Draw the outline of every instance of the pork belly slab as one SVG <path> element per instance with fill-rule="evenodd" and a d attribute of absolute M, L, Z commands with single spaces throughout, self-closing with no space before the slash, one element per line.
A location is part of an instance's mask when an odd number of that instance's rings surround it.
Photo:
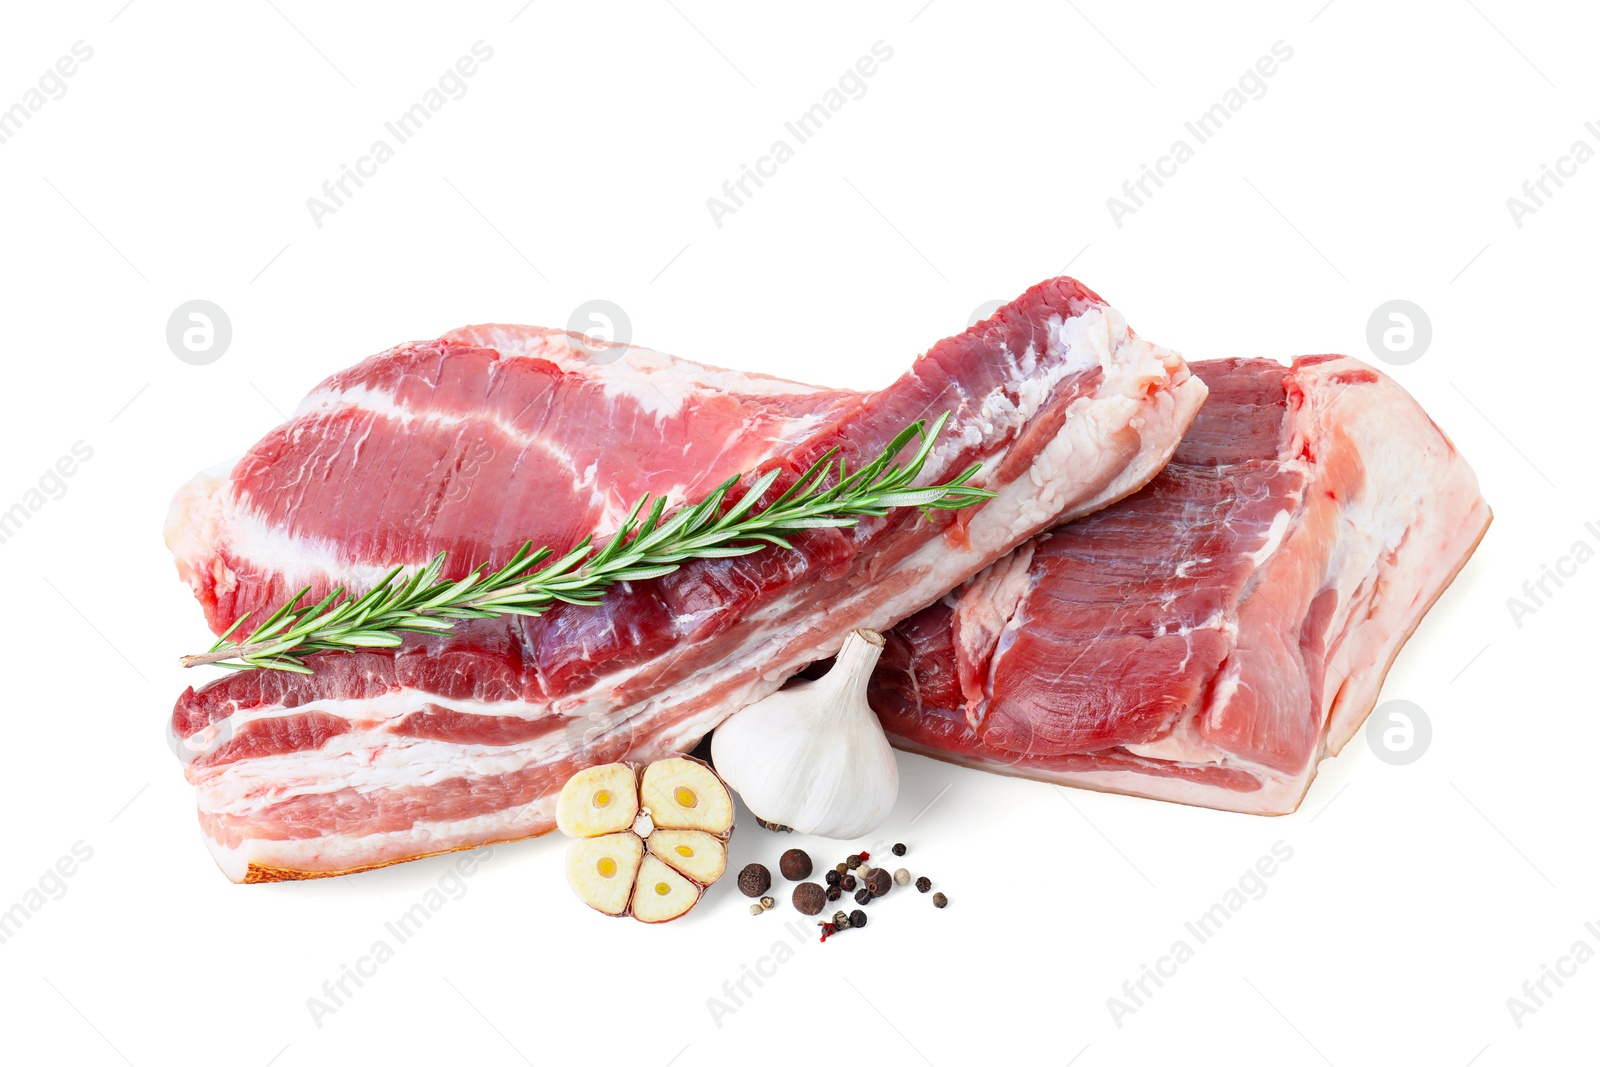
<path fill-rule="evenodd" d="M 956 514 L 901 509 L 848 530 L 814 530 L 796 540 L 797 550 L 691 563 L 670 577 L 617 587 L 598 608 L 562 606 L 541 617 L 475 621 L 444 637 L 410 637 L 400 650 L 314 655 L 314 675 L 239 672 L 181 696 L 170 719 L 173 743 L 198 794 L 201 829 L 224 873 L 240 882 L 333 875 L 551 830 L 558 788 L 578 768 L 619 758 L 651 759 L 691 747 L 727 715 L 773 691 L 805 664 L 832 655 L 852 627 L 885 629 L 928 605 L 1038 532 L 1133 493 L 1164 466 L 1206 395 L 1177 355 L 1135 337 L 1119 314 L 1079 283 L 1062 277 L 1039 285 L 965 333 L 936 344 L 896 382 L 876 393 L 845 393 L 714 368 L 556 331 L 510 326 L 474 327 L 388 351 L 327 380 L 280 426 L 229 468 L 201 475 L 176 495 L 165 532 L 179 567 L 218 632 L 247 610 L 260 617 L 305 584 L 315 599 L 339 584 L 359 592 L 396 564 L 414 568 L 448 550 L 450 575 L 502 561 L 527 539 L 561 552 L 591 532 L 613 529 L 644 492 L 692 502 L 736 471 L 783 469 L 775 494 L 827 448 L 838 446 L 854 469 L 913 420 L 954 413 L 922 476 L 931 485 L 977 462 L 994 499 Z"/>
<path fill-rule="evenodd" d="M 1205 361 L 1191 365 L 1211 395 L 1168 467 L 1141 492 L 1105 510 L 1034 539 L 890 634 L 869 698 L 896 746 L 956 763 L 1039 780 L 1251 813 L 1284 814 L 1297 808 L 1324 757 L 1338 753 L 1364 721 L 1401 646 L 1474 550 L 1492 518 L 1469 466 L 1410 396 L 1389 378 L 1347 356 L 1310 356 L 1288 367 L 1266 360 Z"/>

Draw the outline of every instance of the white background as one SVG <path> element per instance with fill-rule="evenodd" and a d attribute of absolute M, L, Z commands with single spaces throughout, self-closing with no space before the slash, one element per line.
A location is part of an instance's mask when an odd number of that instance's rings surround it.
<path fill-rule="evenodd" d="M 79 440 L 94 454 L 0 551 L 6 633 L 7 814 L 0 910 L 17 902 L 80 840 L 93 854 L 0 950 L 0 1056 L 11 1062 L 297 1064 L 367 1062 L 815 1063 L 841 1054 L 870 1063 L 1591 1063 L 1600 962 L 1587 963 L 1518 1027 L 1506 1001 L 1581 940 L 1600 951 L 1593 817 L 1595 562 L 1516 626 L 1506 601 L 1581 539 L 1600 546 L 1592 460 L 1598 162 L 1587 164 L 1518 228 L 1505 202 L 1600 120 L 1592 7 L 1491 1 L 1017 5 L 908 0 L 869 5 L 568 4 L 345 5 L 100 0 L 6 8 L 0 33 L 0 107 L 10 106 L 79 39 L 94 55 L 0 150 L 6 367 L 0 510 L 17 502 Z M 318 1027 L 306 1004 L 449 871 L 448 858 L 315 883 L 243 887 L 223 880 L 201 846 L 190 793 L 163 737 L 172 700 L 197 678 L 174 663 L 209 637 L 159 538 L 169 494 L 196 470 L 247 448 L 323 376 L 391 344 L 486 320 L 562 326 L 590 298 L 625 308 L 635 342 L 712 363 L 857 388 L 884 385 L 985 301 L 1007 298 L 1069 266 L 1147 337 L 1196 359 L 1341 351 L 1367 358 L 1366 319 L 1381 302 L 1404 297 L 1427 310 L 1434 340 L 1418 362 L 1390 368 L 1470 458 L 1497 516 L 1487 540 L 1398 660 L 1383 694 L 1424 708 L 1434 740 L 1417 763 L 1390 767 L 1360 737 L 1320 775 L 1299 813 L 1273 820 L 1058 789 L 902 757 L 901 806 L 883 832 L 951 895 L 944 913 L 904 890 L 876 906 L 870 928 L 822 945 L 789 937 L 787 910 L 752 919 L 729 880 L 684 921 L 656 930 L 586 912 L 564 886 L 558 840 L 501 846 L 427 926 Z M 1281 39 L 1294 56 L 1144 207 L 1115 226 L 1105 203 Z M 480 39 L 494 57 L 320 229 L 305 204 Z M 718 227 L 705 205 L 881 39 L 894 55 L 777 175 Z M 1280 840 L 1294 853 L 1229 924 L 1119 1026 L 1107 1006 Z M 164 341 L 168 314 L 195 297 L 225 308 L 234 340 L 215 364 L 180 363 Z M 795 950 L 738 1006 L 722 990 L 784 941 Z M 781 843 L 742 821 L 731 864 L 774 859 Z"/>

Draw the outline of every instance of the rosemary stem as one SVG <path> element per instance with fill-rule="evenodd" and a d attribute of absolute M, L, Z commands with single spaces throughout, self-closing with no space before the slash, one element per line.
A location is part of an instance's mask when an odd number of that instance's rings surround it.
<path fill-rule="evenodd" d="M 180 665 L 185 668 L 208 665 L 239 658 L 246 658 L 257 655 L 273 646 L 277 642 L 258 642 L 236 645 L 230 645 L 220 649 L 199 654 L 186 655 L 180 658 Z"/>

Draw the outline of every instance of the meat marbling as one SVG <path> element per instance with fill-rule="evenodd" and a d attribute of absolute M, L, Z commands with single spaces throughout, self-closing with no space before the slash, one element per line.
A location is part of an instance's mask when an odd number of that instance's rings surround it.
<path fill-rule="evenodd" d="M 1063 278 L 1040 284 L 967 332 L 934 345 L 901 379 L 873 394 L 833 391 L 714 368 L 556 331 L 506 326 L 473 327 L 383 353 L 323 382 L 289 420 L 229 467 L 200 475 L 174 498 L 166 538 L 215 632 L 247 610 L 259 617 L 306 584 L 314 600 L 339 584 L 359 592 L 395 564 L 413 568 L 448 550 L 450 577 L 483 560 L 498 564 L 528 538 L 561 552 L 589 533 L 613 528 L 644 492 L 690 501 L 738 470 L 783 469 L 776 491 L 830 446 L 856 466 L 914 419 L 954 413 L 922 476 L 931 484 L 981 462 L 979 482 L 999 495 L 959 514 L 900 510 L 845 531 L 813 531 L 796 540 L 797 550 L 694 562 L 667 578 L 617 587 L 599 608 L 561 606 L 540 618 L 473 621 L 445 637 L 409 637 L 401 650 L 313 655 L 313 676 L 244 671 L 182 694 L 171 717 L 171 738 L 198 796 L 201 830 L 225 874 L 240 882 L 332 875 L 551 830 L 558 788 L 579 767 L 621 757 L 648 759 L 690 747 L 724 717 L 772 691 L 804 665 L 832 654 L 851 627 L 885 628 L 919 610 L 1040 531 L 1133 493 L 1164 466 L 1206 394 L 1177 355 L 1136 338 L 1118 313 L 1077 282 Z"/>
<path fill-rule="evenodd" d="M 1244 812 L 1278 814 L 1296 809 L 1324 756 L 1337 754 L 1370 712 L 1391 662 L 1422 617 L 1470 556 L 1492 518 L 1468 464 L 1410 396 L 1390 379 L 1348 357 L 1311 356 L 1286 367 L 1267 360 L 1206 361 L 1191 365 L 1211 395 L 1168 467 L 1141 492 L 1112 507 L 1031 541 L 890 634 L 870 698 L 896 745 L 905 749 L 1000 773 Z"/>

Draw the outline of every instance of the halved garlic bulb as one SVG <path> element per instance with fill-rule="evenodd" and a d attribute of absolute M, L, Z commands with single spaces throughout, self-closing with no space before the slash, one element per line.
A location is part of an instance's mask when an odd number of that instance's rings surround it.
<path fill-rule="evenodd" d="M 557 801 L 557 824 L 562 833 L 575 838 L 567 853 L 567 878 L 574 891 L 586 904 L 608 915 L 630 915 L 648 924 L 672 920 L 691 910 L 705 889 L 723 875 L 734 817 L 733 798 L 715 772 L 697 759 L 679 756 L 656 761 L 641 769 L 630 762 L 600 765 L 577 772 L 564 784 Z"/>

